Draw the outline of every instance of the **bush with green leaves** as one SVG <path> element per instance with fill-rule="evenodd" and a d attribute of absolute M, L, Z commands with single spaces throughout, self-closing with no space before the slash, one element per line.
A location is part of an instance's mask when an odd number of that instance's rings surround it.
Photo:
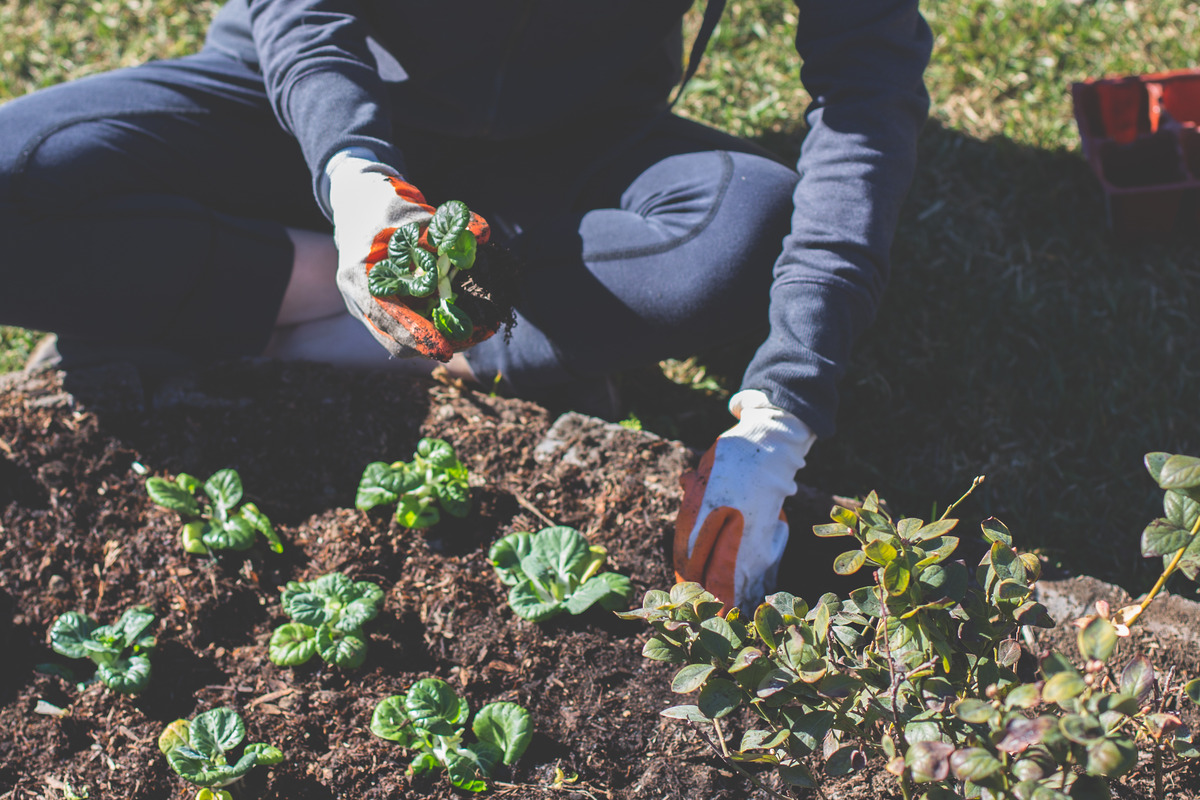
<path fill-rule="evenodd" d="M 228 708 L 217 708 L 198 714 L 193 720 L 179 719 L 167 725 L 158 740 L 158 746 L 175 772 L 189 782 L 200 787 L 195 800 L 232 800 L 232 795 L 222 788 L 237 782 L 256 766 L 267 766 L 279 763 L 285 758 L 279 747 L 263 743 L 247 744 L 239 758 L 233 754 L 246 737 L 245 725 L 240 715 Z"/>
<path fill-rule="evenodd" d="M 469 340 L 474 332 L 474 325 L 469 316 L 456 305 L 457 294 L 451 285 L 459 272 L 468 270 L 474 265 L 477 249 L 477 237 L 467 228 L 472 218 L 468 207 L 460 201 L 448 201 L 437 208 L 425 231 L 426 242 L 435 252 L 430 252 L 422 242 L 422 229 L 418 223 L 410 223 L 395 230 L 389 239 L 387 256 L 373 266 L 368 276 L 368 290 L 375 297 L 396 297 L 407 300 L 411 308 L 431 320 L 435 328 L 449 340 L 459 342 Z"/>
<path fill-rule="evenodd" d="M 298 666 L 318 655 L 326 662 L 347 669 L 353 669 L 363 665 L 368 647 L 361 626 L 377 616 L 384 597 L 382 588 L 368 581 L 355 581 L 340 573 L 330 573 L 308 582 L 289 581 L 282 590 L 281 599 L 283 610 L 294 621 L 282 625 L 273 632 L 268 647 L 268 656 L 274 663 L 285 666 Z"/>
<path fill-rule="evenodd" d="M 73 659 L 90 659 L 96 666 L 96 678 L 115 691 L 127 694 L 134 694 L 144 689 L 150 680 L 151 666 L 149 656 L 156 647 L 156 638 L 146 631 L 155 620 L 154 614 L 145 605 L 127 609 L 114 625 L 98 625 L 96 621 L 81 612 L 69 611 L 59 616 L 52 624 L 49 634 L 51 647 L 55 652 Z"/>
<path fill-rule="evenodd" d="M 1037 659 L 1022 646 L 1028 627 L 1054 627 L 1046 609 L 1031 596 L 1041 565 L 1034 555 L 1016 552 L 1008 529 L 994 517 L 981 523 L 987 550 L 974 571 L 951 557 L 958 544 L 955 519 L 893 521 L 872 493 L 858 510 L 834 507 L 831 524 L 815 526 L 816 535 L 853 537 L 858 545 L 835 559 L 834 571 L 848 575 L 869 564 L 873 581 L 843 598 L 826 593 L 812 606 L 785 591 L 769 596 L 749 618 L 735 607 L 721 617 L 722 603 L 695 582 L 646 593 L 642 608 L 619 616 L 647 621 L 656 631 L 643 648 L 645 657 L 681 665 L 671 684 L 677 694 L 699 693 L 694 703 L 667 708 L 663 715 L 695 723 L 717 752 L 756 783 L 746 764 L 774 769 L 785 783 L 798 787 L 818 787 L 818 778 L 804 760 L 816 752 L 828 776 L 847 774 L 875 760 L 895 776 L 905 799 L 1086 800 L 1109 797 L 1108 782 L 1137 764 L 1137 741 L 1153 741 L 1156 754 L 1197 755 L 1196 743 L 1171 708 L 1183 695 L 1200 696 L 1200 681 L 1174 688 L 1162 684 L 1146 656 L 1136 656 L 1115 670 L 1109 663 L 1122 630 L 1104 612 L 1078 621 L 1079 669 L 1061 652 Z M 721 719 L 745 709 L 753 722 L 737 744 L 726 741 Z M 1178 512 L 1179 499 L 1168 498 L 1168 519 L 1196 533 L 1195 509 Z"/>
<path fill-rule="evenodd" d="M 492 702 L 480 709 L 471 722 L 476 741 L 468 744 L 463 741 L 470 712 L 466 699 L 459 697 L 448 683 L 435 677 L 416 681 L 405 694 L 390 696 L 379 703 L 373 713 L 370 728 L 375 735 L 394 742 L 415 753 L 407 770 L 409 776 L 444 768 L 452 785 L 468 791 L 481 792 L 487 789 L 487 781 L 498 762 L 511 765 L 524 753 L 532 737 L 532 726 L 528 712 L 518 704 L 510 702 Z"/>
<path fill-rule="evenodd" d="M 147 494 L 156 504 L 178 513 L 185 521 L 181 533 L 183 549 L 189 553 L 202 555 L 224 550 L 244 551 L 253 546 L 258 534 L 264 537 L 273 553 L 281 553 L 284 547 L 268 519 L 251 501 L 238 506 L 243 496 L 243 484 L 237 471 L 229 468 L 217 471 L 203 483 L 188 473 L 179 473 L 174 479 L 151 477 L 146 480 Z"/>
<path fill-rule="evenodd" d="M 356 508 L 366 511 L 381 505 L 397 504 L 395 518 L 402 526 L 410 528 L 428 528 L 439 522 L 441 510 L 461 519 L 471 511 L 471 501 L 468 470 L 460 462 L 450 444 L 441 439 L 425 438 L 419 441 L 411 462 L 373 462 L 367 465 L 361 477 L 356 496 Z"/>
<path fill-rule="evenodd" d="M 508 602 L 518 616 L 538 623 L 565 612 L 576 616 L 596 604 L 607 610 L 616 610 L 628 601 L 632 588 L 628 577 L 614 572 L 600 572 L 608 554 L 603 547 L 589 544 L 584 536 L 575 529 L 564 526 L 546 527 L 537 533 L 515 532 L 496 541 L 489 550 L 489 557 L 500 580 L 509 587 Z"/>

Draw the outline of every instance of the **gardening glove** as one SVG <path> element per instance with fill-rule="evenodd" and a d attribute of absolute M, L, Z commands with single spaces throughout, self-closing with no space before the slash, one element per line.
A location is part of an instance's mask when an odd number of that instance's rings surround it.
<path fill-rule="evenodd" d="M 683 501 L 675 523 L 674 562 L 677 580 L 698 582 L 726 605 L 752 610 L 774 584 L 788 536 L 788 524 L 782 508 L 785 499 L 797 491 L 795 475 L 805 464 L 805 457 L 816 437 L 797 417 L 772 405 L 763 391 L 745 389 L 731 397 L 729 409 L 739 422 L 720 436 L 704 455 L 697 469 L 682 475 Z"/>
<path fill-rule="evenodd" d="M 427 247 L 424 230 L 435 211 L 417 188 L 404 181 L 395 169 L 363 156 L 370 154 L 360 150 L 347 150 L 334 155 L 326 168 L 328 179 L 328 205 L 334 225 L 334 239 L 339 255 L 337 283 L 350 313 L 365 324 L 376 340 L 396 357 L 424 356 L 445 362 L 456 352 L 479 342 L 494 332 L 482 329 L 465 341 L 453 342 L 435 329 L 432 322 L 398 299 L 373 297 L 368 290 L 368 273 L 375 263 L 387 257 L 388 239 L 397 228 L 414 222 L 422 226 L 421 244 Z M 487 242 L 489 231 L 486 221 L 474 214 L 468 227 L 479 243 Z"/>

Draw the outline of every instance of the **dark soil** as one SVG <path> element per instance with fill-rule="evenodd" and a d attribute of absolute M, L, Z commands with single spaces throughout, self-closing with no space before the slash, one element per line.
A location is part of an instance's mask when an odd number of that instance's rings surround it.
<path fill-rule="evenodd" d="M 559 420 L 557 448 L 538 447 L 555 421 L 544 406 L 485 395 L 451 384 L 309 366 L 241 362 L 149 387 L 121 367 L 64 386 L 55 371 L 0 383 L 0 652 L 0 799 L 59 798 L 66 782 L 96 798 L 183 798 L 194 794 L 170 769 L 154 744 L 165 723 L 222 705 L 243 714 L 252 740 L 277 744 L 288 756 L 281 765 L 254 771 L 235 791 L 239 799 L 462 797 L 439 775 L 406 778 L 404 753 L 367 730 L 373 706 L 425 676 L 447 679 L 477 708 L 493 700 L 514 700 L 530 710 L 536 731 L 531 747 L 513 767 L 499 769 L 491 796 L 732 800 L 768 796 L 728 769 L 697 734 L 657 713 L 680 700 L 668 690 L 672 668 L 640 656 L 648 629 L 599 611 L 537 625 L 513 616 L 485 555 L 492 540 L 516 530 L 538 530 L 549 521 L 573 526 L 608 549 L 612 567 L 632 577 L 635 595 L 672 584 L 668 549 L 681 473 L 697 455 L 674 442 L 574 415 Z M 287 580 L 307 580 L 332 570 L 379 583 L 386 591 L 383 613 L 367 626 L 370 648 L 365 667 L 352 673 L 315 663 L 292 669 L 274 666 L 265 653 L 272 628 L 284 621 L 277 592 Z M 239 470 L 248 495 L 272 520 L 287 545 L 281 556 L 260 547 L 216 560 L 186 555 L 179 546 L 179 519 L 147 500 L 143 475 L 208 474 L 226 466 Z M 448 439 L 471 471 L 476 508 L 470 517 L 421 532 L 402 530 L 387 515 L 354 510 L 354 493 L 364 465 L 375 460 L 407 460 L 423 435 Z M 56 616 L 74 608 L 107 623 L 135 603 L 155 610 L 158 641 L 150 689 L 132 699 L 37 670 L 37 664 L 70 662 L 50 650 L 45 633 Z M 798 535 L 826 516 L 832 497 L 805 490 L 792 504 L 794 541 L 781 572 L 782 586 L 806 597 L 844 588 L 826 580 L 835 544 Z M 885 774 L 865 773 L 826 786 L 826 797 L 850 800 L 899 796 Z M 1176 772 L 1171 797 L 1182 797 L 1195 772 Z"/>

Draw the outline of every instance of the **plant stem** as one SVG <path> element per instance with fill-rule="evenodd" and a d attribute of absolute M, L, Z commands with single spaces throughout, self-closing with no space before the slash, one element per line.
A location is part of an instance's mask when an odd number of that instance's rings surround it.
<path fill-rule="evenodd" d="M 1138 609 L 1132 618 L 1125 621 L 1126 626 L 1131 625 L 1137 620 L 1163 588 L 1167 580 L 1177 569 L 1184 554 L 1190 547 L 1200 529 L 1200 515 L 1190 531 L 1188 542 L 1180 548 L 1171 562 L 1163 572 L 1154 586 L 1140 604 Z"/>
<path fill-rule="evenodd" d="M 975 489 L 985 480 L 985 476 L 981 475 L 974 478 L 971 487 L 957 500 L 948 507 L 938 521 L 947 519 L 950 513 L 959 505 L 966 500 Z"/>

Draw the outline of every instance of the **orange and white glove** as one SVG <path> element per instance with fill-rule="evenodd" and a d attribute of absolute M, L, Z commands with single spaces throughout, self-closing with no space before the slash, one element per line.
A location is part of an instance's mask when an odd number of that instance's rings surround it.
<path fill-rule="evenodd" d="M 371 296 L 368 287 L 369 268 L 387 256 L 388 239 L 397 228 L 416 222 L 424 231 L 435 211 L 417 188 L 404 181 L 395 169 L 374 160 L 368 151 L 353 149 L 340 152 L 330 159 L 325 171 L 328 178 L 328 205 L 334 225 L 334 239 L 338 254 L 337 284 L 350 313 L 364 324 L 378 342 L 396 357 L 423 356 L 445 362 L 456 352 L 467 348 L 490 336 L 495 330 L 478 329 L 467 341 L 452 342 L 435 328 L 432 322 L 399 300 Z M 489 229 L 483 218 L 473 214 L 468 228 L 480 243 L 488 241 Z"/>
<path fill-rule="evenodd" d="M 749 613 L 773 586 L 789 534 L 782 503 L 797 490 L 795 475 L 805 464 L 805 458 L 816 437 L 797 417 L 772 405 L 764 393 L 757 390 L 744 390 L 731 397 L 729 410 L 740 421 L 716 440 L 703 457 L 697 469 L 684 474 L 680 481 L 685 494 L 675 524 L 674 563 L 677 580 L 698 582 L 725 603 L 726 610 L 735 605 Z"/>

